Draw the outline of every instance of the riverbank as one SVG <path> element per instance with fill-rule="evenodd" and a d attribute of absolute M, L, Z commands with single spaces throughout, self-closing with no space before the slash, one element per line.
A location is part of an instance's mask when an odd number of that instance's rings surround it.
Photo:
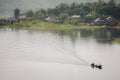
<path fill-rule="evenodd" d="M 43 30 L 52 29 L 67 30 L 74 29 L 100 29 L 105 27 L 101 26 L 95 26 L 81 25 L 73 25 L 66 23 L 62 24 L 58 24 L 57 22 L 57 24 L 48 22 L 38 21 L 24 21 L 26 22 L 16 23 L 12 24 L 3 26 L 4 27 L 8 27 L 17 28 L 21 28 L 34 29 L 39 29 Z M 116 27 L 116 28 L 120 28 L 120 27 Z"/>

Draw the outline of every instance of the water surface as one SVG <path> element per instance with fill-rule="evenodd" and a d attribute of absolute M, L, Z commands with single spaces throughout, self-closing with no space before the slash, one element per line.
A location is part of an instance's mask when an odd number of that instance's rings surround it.
<path fill-rule="evenodd" d="M 119 80 L 120 78 L 119 73 L 120 75 L 120 71 L 119 69 L 120 65 L 119 60 L 120 62 L 120 45 L 116 43 L 114 43 L 114 40 L 116 40 L 120 39 L 120 32 L 119 30 L 111 29 L 113 30 L 107 29 L 101 29 L 97 30 L 91 29 L 85 30 L 87 29 L 79 30 L 71 30 L 67 31 L 57 30 L 49 30 L 45 31 L 33 30 L 13 29 L 9 28 L 3 29 L 5 28 L 1 28 L 0 31 L 0 80 Z M 94 69 L 91 68 L 90 65 L 93 62 L 104 65 L 102 70 Z"/>

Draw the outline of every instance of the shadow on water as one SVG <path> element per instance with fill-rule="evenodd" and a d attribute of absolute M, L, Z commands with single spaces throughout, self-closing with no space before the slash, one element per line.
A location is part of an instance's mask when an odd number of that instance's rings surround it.
<path fill-rule="evenodd" d="M 113 40 L 118 39 L 120 39 L 120 30 L 119 30 L 115 28 L 111 28 L 107 29 L 108 28 L 104 28 L 102 29 L 82 29 L 78 30 L 80 29 L 66 30 L 48 30 L 44 31 L 38 30 L 28 30 L 29 33 L 32 34 L 35 32 L 39 32 L 37 33 L 41 32 L 42 33 L 47 32 L 54 33 L 56 35 L 60 36 L 61 39 L 64 39 L 65 37 L 69 37 L 71 41 L 73 44 L 74 46 L 74 44 L 78 38 L 80 38 L 88 40 L 91 38 L 95 39 L 98 43 L 109 44 L 111 44 Z M 19 31 L 22 29 L 20 28 L 4 28 L 0 27 L 0 31 L 1 30 L 7 31 L 5 30 L 9 31 L 7 30 L 14 31 Z M 23 28 L 22 30 L 24 30 Z"/>
<path fill-rule="evenodd" d="M 112 43 L 115 39 L 119 39 L 120 37 L 120 30 L 114 28 L 110 29 L 106 29 L 104 28 L 102 29 L 86 29 L 74 30 L 62 31 L 64 30 L 53 31 L 56 33 L 60 36 L 62 37 L 60 38 L 66 37 L 70 37 L 70 38 L 73 43 L 74 44 L 77 38 L 80 38 L 78 37 L 88 40 L 91 38 L 95 39 L 98 43 L 107 44 L 112 44 Z"/>
<path fill-rule="evenodd" d="M 94 38 L 97 42 L 105 44 L 110 44 L 114 41 L 112 40 L 119 39 L 120 37 L 120 30 L 114 29 L 92 29 L 88 30 L 80 30 L 80 34 L 82 38 L 90 38 L 90 37 Z"/>
<path fill-rule="evenodd" d="M 62 39 L 65 37 L 70 37 L 70 39 L 73 43 L 74 44 L 77 38 L 77 31 L 75 30 L 57 30 L 56 32 L 61 38 Z"/>

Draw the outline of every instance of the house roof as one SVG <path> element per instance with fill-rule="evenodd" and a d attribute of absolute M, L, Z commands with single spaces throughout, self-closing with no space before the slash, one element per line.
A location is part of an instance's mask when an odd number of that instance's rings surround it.
<path fill-rule="evenodd" d="M 51 19 L 50 17 L 49 17 L 44 19 L 47 21 Z"/>
<path fill-rule="evenodd" d="M 27 17 L 24 15 L 21 16 L 19 16 L 19 19 L 23 19 Z"/>
<path fill-rule="evenodd" d="M 98 18 L 94 20 L 96 22 L 101 20 L 102 19 Z"/>
<path fill-rule="evenodd" d="M 75 18 L 79 18 L 81 16 L 79 15 L 74 15 L 71 17 Z"/>

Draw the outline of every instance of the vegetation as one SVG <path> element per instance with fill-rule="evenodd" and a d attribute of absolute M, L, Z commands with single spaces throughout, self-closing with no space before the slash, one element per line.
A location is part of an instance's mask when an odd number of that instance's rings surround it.
<path fill-rule="evenodd" d="M 30 10 L 25 13 L 27 17 L 31 17 L 34 16 L 34 12 L 31 10 Z"/>
<path fill-rule="evenodd" d="M 12 21 L 12 25 L 8 25 L 6 26 L 15 27 L 30 27 L 36 29 L 73 29 L 90 28 L 102 28 L 102 26 L 94 26 L 91 23 L 95 20 L 96 18 L 100 18 L 103 19 L 108 17 L 109 16 L 113 17 L 117 20 L 114 21 L 118 20 L 119 23 L 118 26 L 115 27 L 120 28 L 120 2 L 119 4 L 117 3 L 113 0 L 108 1 L 108 2 L 100 0 L 97 2 L 93 2 L 81 3 L 79 4 L 74 2 L 70 4 L 68 4 L 62 3 L 54 8 L 50 8 L 46 10 L 42 9 L 40 9 L 37 11 L 30 10 L 26 12 L 21 14 L 22 15 L 27 17 L 22 19 L 21 18 L 21 24 L 19 19 L 18 21 L 15 21 L 19 23 L 14 23 L 14 25 Z M 16 8 L 14 11 L 14 15 L 17 20 L 20 14 L 20 10 Z M 44 18 L 46 18 L 50 17 L 55 20 L 56 20 L 56 22 L 52 21 L 54 22 L 52 23 L 48 21 L 47 23 L 42 21 L 46 19 Z M 73 18 L 74 15 L 79 16 L 81 17 L 79 18 Z M 59 23 L 59 20 L 61 24 L 53 24 L 55 23 Z M 9 22 L 9 21 L 10 20 L 6 21 Z M 90 23 L 91 24 L 87 24 L 89 23 L 90 22 Z M 93 26 L 89 26 L 91 25 Z M 81 25 L 78 25 L 79 24 Z"/>
<path fill-rule="evenodd" d="M 20 11 L 17 7 L 14 11 L 14 16 L 17 20 L 20 14 Z"/>
<path fill-rule="evenodd" d="M 94 2 L 80 3 L 80 4 L 73 2 L 72 4 L 68 4 L 62 3 L 54 8 L 50 8 L 46 10 L 42 9 L 39 9 L 39 10 L 35 12 L 31 10 L 28 11 L 24 14 L 27 16 L 32 17 L 36 17 L 40 16 L 41 18 L 42 19 L 43 19 L 50 16 L 51 17 L 55 17 L 63 21 L 66 19 L 64 18 L 68 18 L 73 15 L 79 15 L 85 19 L 87 18 L 88 19 L 100 18 L 105 18 L 109 16 L 111 16 L 118 20 L 120 20 L 120 3 L 118 4 L 114 1 L 116 0 L 111 0 L 107 2 L 102 0 L 97 1 L 99 2 Z"/>
<path fill-rule="evenodd" d="M 46 30 L 50 29 L 48 30 L 53 29 L 65 30 L 76 29 L 95 29 L 104 28 L 101 26 L 88 26 L 84 25 L 80 26 L 82 25 L 78 25 L 64 24 L 66 23 L 62 24 L 56 24 L 49 22 L 47 23 L 42 21 L 34 20 L 32 21 L 27 21 L 20 23 L 15 23 L 11 25 L 6 25 L 6 27 L 19 28 L 33 29 L 39 29 Z"/>
<path fill-rule="evenodd" d="M 120 39 L 117 39 L 113 41 L 113 43 L 120 44 Z"/>

